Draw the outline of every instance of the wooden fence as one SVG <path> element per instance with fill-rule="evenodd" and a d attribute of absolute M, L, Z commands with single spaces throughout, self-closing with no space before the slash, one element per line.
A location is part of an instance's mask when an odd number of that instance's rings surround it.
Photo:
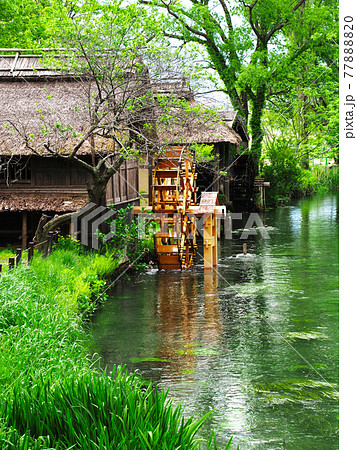
<path fill-rule="evenodd" d="M 53 244 L 57 242 L 58 238 L 58 233 L 50 231 L 43 242 L 36 244 L 33 242 L 29 242 L 29 247 L 23 251 L 21 248 L 16 248 L 16 257 L 10 257 L 7 264 L 0 264 L 0 274 L 1 274 L 3 267 L 7 265 L 9 269 L 9 271 L 13 269 L 19 265 L 22 259 L 22 254 L 27 251 L 27 261 L 29 265 L 33 258 L 35 249 L 39 249 L 42 250 L 42 255 L 44 258 L 48 256 L 52 253 L 53 249 Z"/>

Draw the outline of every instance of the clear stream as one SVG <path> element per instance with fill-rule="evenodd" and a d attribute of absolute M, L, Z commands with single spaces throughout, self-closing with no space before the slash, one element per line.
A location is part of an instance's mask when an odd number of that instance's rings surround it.
<path fill-rule="evenodd" d="M 213 412 L 199 433 L 207 438 L 212 428 L 217 432 L 217 441 L 223 448 L 230 436 L 234 436 L 232 448 L 249 449 L 338 449 L 338 198 L 337 194 L 324 194 L 301 200 L 290 206 L 268 210 L 261 216 L 270 239 L 263 239 L 259 231 L 245 241 L 239 238 L 245 220 L 234 223 L 233 240 L 220 240 L 218 273 L 203 269 L 202 257 L 198 256 L 196 266 L 185 272 L 152 270 L 114 289 L 105 305 L 95 313 L 92 324 L 93 348 L 102 358 L 102 365 L 125 364 L 130 371 L 138 370 L 144 378 L 152 380 L 160 389 L 169 389 L 174 405 L 181 403 L 186 417 L 201 418 L 208 410 Z M 248 255 L 242 256 L 242 242 L 248 243 Z"/>

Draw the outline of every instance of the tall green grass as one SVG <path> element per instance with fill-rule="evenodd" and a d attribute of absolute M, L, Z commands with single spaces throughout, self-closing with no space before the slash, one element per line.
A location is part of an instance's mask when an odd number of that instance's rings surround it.
<path fill-rule="evenodd" d="M 9 258 L 15 256 L 15 252 L 13 249 L 9 248 L 0 248 L 0 264 L 2 264 L 7 263 Z"/>
<path fill-rule="evenodd" d="M 330 191 L 337 190 L 339 185 L 339 170 L 338 166 L 327 167 L 319 165 L 317 166 L 313 166 L 310 170 L 304 171 L 302 179 L 302 186 L 305 191 L 310 192 L 326 192 Z"/>
<path fill-rule="evenodd" d="M 15 426 L 19 432 L 25 434 L 29 429 L 32 437 L 46 436 L 51 447 L 87 449 L 157 449 L 198 448 L 198 442 L 194 440 L 194 435 L 204 419 L 197 422 L 183 420 L 180 408 L 173 409 L 168 401 L 165 393 L 160 393 L 151 386 L 145 388 L 137 377 L 128 374 L 121 368 L 110 377 L 92 372 L 86 372 L 79 376 L 70 376 L 53 383 L 51 379 L 40 379 L 29 389 L 24 389 L 19 383 L 14 387 L 12 398 L 6 401 L 0 409 L 6 418 L 5 425 Z"/>
<path fill-rule="evenodd" d="M 338 166 L 327 167 L 323 166 L 314 166 L 307 170 L 300 167 L 291 160 L 287 165 L 285 159 L 284 164 L 278 164 L 265 167 L 263 173 L 266 180 L 270 182 L 270 186 L 266 191 L 266 201 L 268 206 L 276 206 L 282 200 L 287 202 L 291 198 L 298 198 L 305 195 L 315 193 L 320 193 L 338 190 L 339 182 L 339 170 Z"/>
<path fill-rule="evenodd" d="M 110 374 L 103 372 L 95 361 L 86 354 L 88 339 L 84 329 L 82 317 L 84 312 L 93 308 L 93 300 L 105 287 L 105 279 L 118 267 L 118 261 L 111 257 L 67 249 L 57 249 L 47 260 L 37 256 L 30 266 L 24 265 L 0 276 L 0 449 L 167 449 L 199 449 L 200 443 L 194 437 L 203 421 L 184 420 L 180 408 L 173 409 L 165 393 L 160 393 L 152 386 L 146 386 L 135 375 L 128 375 L 122 367 Z M 207 448 L 217 447 L 211 435 Z"/>

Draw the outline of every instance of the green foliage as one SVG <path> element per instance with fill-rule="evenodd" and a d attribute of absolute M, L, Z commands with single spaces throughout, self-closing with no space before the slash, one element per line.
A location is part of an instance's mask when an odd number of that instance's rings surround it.
<path fill-rule="evenodd" d="M 297 191 L 300 189 L 303 171 L 295 157 L 295 151 L 291 148 L 286 140 L 282 139 L 276 139 L 269 147 L 266 152 L 266 163 L 263 167 L 262 171 L 265 181 L 270 182 L 270 188 L 267 189 L 267 204 L 277 204 L 280 197 L 290 197 Z"/>
<path fill-rule="evenodd" d="M 16 253 L 14 249 L 10 248 L 1 248 L 0 251 L 0 263 L 2 263 L 7 262 L 10 257 L 14 257 Z"/>
<path fill-rule="evenodd" d="M 50 379 L 40 378 L 30 391 L 18 383 L 14 386 L 13 395 L 2 406 L 0 414 L 6 418 L 5 425 L 15 427 L 24 434 L 30 429 L 32 437 L 48 436 L 51 446 L 63 449 L 71 448 L 92 449 L 97 445 L 101 448 L 112 449 L 142 449 L 159 448 L 166 449 L 187 448 L 198 449 L 198 442 L 193 439 L 205 418 L 195 423 L 191 418 L 187 422 L 181 421 L 181 407 L 173 409 L 165 393 L 160 393 L 150 385 L 146 388 L 136 376 L 127 374 L 122 367 L 110 375 L 86 372 L 78 376 L 70 376 L 52 383 Z"/>
<path fill-rule="evenodd" d="M 133 375 L 128 375 L 122 367 L 109 375 L 95 368 L 93 359 L 86 356 L 88 336 L 85 332 L 79 311 L 88 307 L 88 301 L 98 294 L 104 287 L 103 277 L 110 275 L 118 265 L 118 261 L 103 255 L 82 252 L 72 248 L 63 248 L 74 244 L 67 239 L 63 239 L 59 247 L 46 259 L 36 256 L 30 266 L 24 265 L 0 277 L 0 445 L 1 449 L 96 449 L 150 449 L 199 449 L 200 443 L 194 437 L 206 417 L 194 422 L 192 418 L 184 421 L 180 407 L 173 409 L 165 391 L 161 393 Z"/>
<path fill-rule="evenodd" d="M 69 13 L 73 7 L 73 2 L 64 2 L 61 0 L 16 0 L 12 1 L 4 0 L 0 0 L 0 46 L 12 48 L 29 48 L 46 47 L 50 42 L 52 36 L 65 28 L 70 22 Z"/>
<path fill-rule="evenodd" d="M 79 252 L 72 249 L 57 249 L 48 259 L 36 258 L 31 265 L 31 269 L 35 270 L 37 278 L 41 278 L 48 288 L 56 297 L 59 304 L 64 308 L 78 309 L 83 312 L 88 313 L 96 307 L 93 301 L 99 294 L 105 283 L 103 277 L 109 276 L 116 268 L 120 264 L 120 260 L 107 256 L 91 253 L 82 254 L 82 251 Z M 69 242 L 69 238 L 64 240 Z M 70 303 L 68 296 L 70 293 Z M 76 241 L 72 240 L 76 245 Z"/>
<path fill-rule="evenodd" d="M 152 252 L 154 248 L 154 241 L 153 237 L 156 226 L 154 222 L 147 221 L 144 227 L 139 230 L 138 218 L 133 216 L 133 206 L 129 205 L 128 207 L 119 209 L 115 217 L 111 218 L 106 221 L 107 227 L 115 233 L 109 240 L 106 240 L 106 234 L 97 229 L 96 233 L 102 246 L 101 250 L 110 254 L 120 255 L 122 257 L 126 257 L 133 263 L 133 267 L 138 270 L 145 270 L 147 266 L 143 260 L 147 252 Z M 111 210 L 115 210 L 114 206 L 110 206 Z M 145 212 L 145 207 L 142 211 Z"/>
<path fill-rule="evenodd" d="M 1 335 L 0 374 L 1 395 L 8 396 L 11 391 L 11 383 L 18 378 L 24 385 L 28 385 L 33 373 L 46 373 L 58 376 L 68 371 L 75 365 L 78 370 L 85 365 L 84 350 L 83 345 L 86 339 L 84 332 L 81 328 L 77 307 L 70 288 L 65 283 L 71 274 L 70 270 L 64 267 L 59 275 L 57 266 L 54 272 L 50 266 L 47 271 L 43 268 L 47 261 L 40 258 L 35 258 L 33 266 L 28 267 L 24 266 L 2 275 L 0 279 L 0 331 Z"/>
<path fill-rule="evenodd" d="M 330 167 L 320 166 L 313 166 L 308 169 L 303 169 L 300 164 L 299 159 L 296 155 L 296 148 L 292 148 L 291 143 L 283 138 L 275 139 L 271 144 L 266 144 L 265 155 L 262 168 L 262 174 L 266 181 L 270 181 L 270 186 L 266 191 L 266 196 L 267 204 L 271 206 L 278 204 L 280 199 L 288 200 L 292 197 L 314 192 L 325 192 L 338 189 L 339 180 L 339 171 L 337 166 Z"/>
<path fill-rule="evenodd" d="M 337 190 L 339 185 L 339 170 L 338 166 L 327 167 L 325 166 L 317 165 L 304 172 L 302 183 L 303 187 L 306 192 L 325 192 L 330 191 Z"/>
<path fill-rule="evenodd" d="M 193 144 L 192 147 L 195 153 L 195 158 L 197 163 L 204 163 L 209 162 L 214 160 L 214 156 L 213 151 L 214 146 L 212 145 L 200 144 Z"/>
<path fill-rule="evenodd" d="M 302 143 L 308 145 L 303 152 L 316 148 L 319 152 L 324 145 L 337 151 L 338 137 L 338 115 L 337 110 L 338 88 L 338 6 L 336 0 L 303 2 L 286 0 L 269 0 L 250 2 L 230 2 L 223 0 L 218 3 L 211 0 L 165 2 L 161 0 L 142 0 L 146 4 L 151 4 L 155 15 L 159 7 L 167 10 L 167 19 L 163 24 L 166 35 L 178 39 L 192 47 L 198 59 L 205 60 L 201 67 L 201 74 L 211 81 L 228 95 L 234 109 L 240 112 L 247 125 L 250 116 L 249 129 L 253 159 L 257 169 L 265 130 L 261 125 L 267 110 L 276 111 L 276 120 L 288 117 L 288 125 Z M 276 135 L 282 129 L 277 122 L 272 132 Z M 201 57 L 202 51 L 206 51 L 206 58 Z"/>
<path fill-rule="evenodd" d="M 80 254 L 82 253 L 84 249 L 80 241 L 70 236 L 60 236 L 58 237 L 58 241 L 55 245 L 56 250 L 68 250 Z"/>

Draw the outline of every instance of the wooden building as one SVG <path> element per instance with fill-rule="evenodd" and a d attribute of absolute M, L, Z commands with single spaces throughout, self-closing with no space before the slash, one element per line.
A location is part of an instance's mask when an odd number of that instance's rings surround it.
<path fill-rule="evenodd" d="M 229 180 L 229 198 L 233 211 L 249 211 L 255 208 L 254 204 L 255 188 L 255 176 L 253 168 L 253 163 L 249 152 L 247 151 L 249 146 L 249 139 L 247 131 L 242 118 L 236 111 L 222 111 L 220 114 L 222 120 L 226 125 L 234 130 L 240 137 L 242 141 L 239 147 L 239 151 L 236 157 L 231 161 L 226 161 L 229 168 L 228 176 Z"/>
<path fill-rule="evenodd" d="M 25 50 L 13 49 L 0 56 L 0 244 L 21 240 L 24 247 L 33 236 L 42 213 L 52 216 L 78 210 L 88 202 L 87 186 L 93 176 L 80 166 L 54 155 L 48 149 L 49 140 L 58 153 L 69 153 L 75 144 L 74 132 L 85 134 L 88 127 L 88 81 L 50 69 L 42 64 L 40 56 Z M 157 90 L 157 95 L 170 95 L 174 92 L 177 97 L 186 99 L 195 112 L 182 115 L 182 106 L 172 110 L 171 122 L 163 124 L 157 116 L 154 125 L 158 148 L 169 146 L 184 146 L 196 143 L 214 145 L 215 162 L 212 170 L 199 176 L 198 183 L 204 189 L 219 191 L 227 201 L 233 203 L 236 193 L 232 187 L 243 179 L 243 175 L 237 169 L 237 161 L 244 161 L 244 151 L 247 147 L 247 137 L 239 116 L 227 111 L 218 119 L 212 112 L 195 101 L 192 91 L 184 84 L 171 84 L 162 84 Z M 121 207 L 129 203 L 136 204 L 149 202 L 152 162 L 140 167 L 136 160 L 126 159 L 107 184 L 101 203 Z M 93 164 L 111 151 L 106 141 L 88 138 L 82 145 L 77 155 L 89 164 Z M 218 177 L 219 171 L 228 169 L 228 177 Z"/>
<path fill-rule="evenodd" d="M 40 61 L 40 56 L 15 51 L 0 56 L 0 244 L 21 239 L 23 246 L 33 237 L 41 214 L 45 213 L 50 216 L 78 210 L 88 202 L 87 184 L 91 178 L 90 173 L 73 163 L 52 155 L 45 147 L 50 130 L 46 128 L 49 121 L 58 121 L 59 127 L 69 127 L 74 123 L 77 130 L 84 131 L 88 123 L 83 105 L 88 101 L 83 81 L 44 68 Z M 134 204 L 139 204 L 139 168 L 136 161 L 127 159 L 109 181 L 101 204 L 123 206 L 130 202 Z M 79 157 L 89 163 L 95 158 L 100 157 L 97 152 L 93 152 L 93 143 L 86 141 L 79 151 Z M 72 143 L 68 133 L 59 133 L 58 146 L 65 152 L 71 148 Z M 27 134 L 32 140 L 33 152 L 26 146 L 23 138 Z M 101 154 L 106 151 L 102 147 Z"/>

